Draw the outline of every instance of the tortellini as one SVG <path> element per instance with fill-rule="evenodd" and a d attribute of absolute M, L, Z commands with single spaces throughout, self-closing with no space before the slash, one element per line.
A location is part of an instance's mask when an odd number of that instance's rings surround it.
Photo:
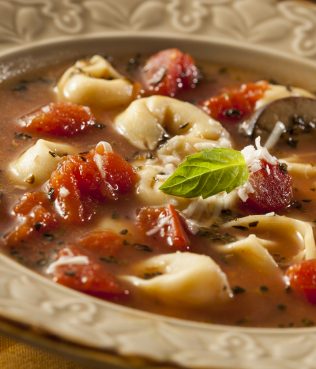
<path fill-rule="evenodd" d="M 270 246 L 270 241 L 258 238 L 254 235 L 249 235 L 247 238 L 231 243 L 222 246 L 218 246 L 217 250 L 222 253 L 237 256 L 241 259 L 241 263 L 247 264 L 247 266 L 256 270 L 256 273 L 272 275 L 273 274 L 280 274 L 281 272 L 277 264 L 266 248 Z"/>
<path fill-rule="evenodd" d="M 63 155 L 76 153 L 75 152 L 74 148 L 70 145 L 58 143 L 41 139 L 39 139 L 35 144 L 28 149 L 18 158 L 9 165 L 9 171 L 14 182 L 20 185 L 31 186 L 35 186 L 43 183 L 49 178 L 53 170 L 55 170 Z"/>
<path fill-rule="evenodd" d="M 278 263 L 283 266 L 286 266 L 304 259 L 311 259 L 316 258 L 316 250 L 313 229 L 309 223 L 284 216 L 272 215 L 251 215 L 227 223 L 223 226 L 227 228 L 234 227 L 248 227 L 249 233 L 253 233 L 260 237 L 269 238 L 269 243 L 264 243 L 264 247 L 269 251 L 271 255 L 274 255 Z"/>
<path fill-rule="evenodd" d="M 133 163 L 138 169 L 138 173 L 140 178 L 137 191 L 138 195 L 146 204 L 155 205 L 161 205 L 167 203 L 174 203 L 184 208 L 189 204 L 191 200 L 185 200 L 164 194 L 158 189 L 161 185 L 174 171 L 186 156 L 204 149 L 210 149 L 216 147 L 230 147 L 231 143 L 227 132 L 220 123 L 211 118 L 199 108 L 191 104 L 173 98 L 161 96 L 153 96 L 135 101 L 115 119 L 115 127 L 131 144 L 142 150 L 156 150 L 153 159 L 143 160 L 138 160 Z"/>
<path fill-rule="evenodd" d="M 114 69 L 108 61 L 99 55 L 95 55 L 90 60 L 79 60 L 63 74 L 57 85 L 57 92 L 59 100 L 66 100 L 74 103 L 101 108 L 114 108 L 119 106 L 126 105 L 132 100 L 134 88 L 133 84 Z"/>
<path fill-rule="evenodd" d="M 125 111 L 116 117 L 115 121 L 115 125 L 117 129 L 131 144 L 140 149 L 145 150 L 154 150 L 164 138 L 165 135 L 169 136 L 181 135 L 208 140 L 217 140 L 227 132 L 222 127 L 218 122 L 211 118 L 199 108 L 191 104 L 173 98 L 162 96 L 152 96 L 134 101 Z"/>
<path fill-rule="evenodd" d="M 229 300 L 231 296 L 231 291 L 226 276 L 215 262 L 210 257 L 187 252 L 177 252 L 170 254 L 165 254 L 152 257 L 141 263 L 136 268 L 137 277 L 132 275 L 121 277 L 126 281 L 132 284 L 141 292 L 165 304 L 180 307 L 184 305 L 193 307 L 206 305 L 210 307 L 223 303 Z"/>
<path fill-rule="evenodd" d="M 256 102 L 255 109 L 256 110 L 270 103 L 275 100 L 281 99 L 287 97 L 293 96 L 312 97 L 316 97 L 313 94 L 303 89 L 295 87 L 290 86 L 278 85 L 274 85 L 270 84 L 268 89 L 264 92 L 264 96 Z"/>

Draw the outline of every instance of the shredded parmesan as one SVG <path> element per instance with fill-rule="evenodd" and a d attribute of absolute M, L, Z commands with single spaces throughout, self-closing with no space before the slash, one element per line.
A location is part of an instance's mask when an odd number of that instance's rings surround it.
<path fill-rule="evenodd" d="M 280 121 L 278 121 L 275 125 L 264 146 L 264 147 L 268 149 L 268 150 L 274 147 L 280 138 L 282 134 L 286 132 L 286 128 L 284 124 Z"/>
<path fill-rule="evenodd" d="M 54 274 L 54 271 L 55 273 L 57 267 L 65 265 L 87 265 L 89 264 L 89 260 L 87 256 L 81 255 L 75 256 L 71 254 L 70 255 L 62 256 L 54 262 L 50 264 L 46 271 L 47 274 Z"/>
<path fill-rule="evenodd" d="M 62 186 L 59 191 L 59 195 L 62 197 L 66 197 L 71 194 L 70 193 L 70 192 L 66 187 Z"/>
<path fill-rule="evenodd" d="M 161 236 L 164 236 L 164 229 L 163 227 L 170 222 L 171 218 L 170 214 L 169 216 L 162 217 L 162 218 L 158 220 L 157 226 L 156 226 L 150 230 L 146 232 L 147 237 L 148 236 L 151 236 L 159 232 Z"/>
<path fill-rule="evenodd" d="M 266 147 L 262 147 L 260 143 L 261 139 L 259 135 L 255 140 L 255 147 L 252 145 L 246 146 L 241 152 L 243 155 L 245 159 L 246 163 L 248 167 L 251 172 L 255 172 L 261 169 L 262 168 L 261 164 L 261 160 L 263 160 L 273 165 L 277 164 L 277 158 L 271 155 Z"/>

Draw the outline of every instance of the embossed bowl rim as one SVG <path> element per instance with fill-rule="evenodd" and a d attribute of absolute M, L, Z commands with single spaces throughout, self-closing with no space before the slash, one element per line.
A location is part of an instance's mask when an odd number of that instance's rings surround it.
<path fill-rule="evenodd" d="M 0 289 L 0 316 L 35 327 L 64 339 L 89 346 L 113 351 L 123 355 L 137 355 L 162 362 L 168 362 L 190 368 L 215 367 L 240 369 L 249 368 L 266 368 L 266 363 L 271 368 L 288 368 L 293 359 L 293 354 L 286 349 L 279 351 L 275 347 L 286 343 L 299 346 L 306 345 L 305 339 L 311 344 L 309 354 L 295 357 L 296 363 L 312 368 L 309 363 L 316 357 L 316 328 L 299 328 L 291 329 L 234 327 L 193 322 L 161 316 L 113 304 L 77 292 L 56 284 L 20 265 L 4 255 L 0 253 L 0 284 L 7 287 Z M 196 58 L 230 66 L 237 66 L 265 72 L 270 76 L 279 78 L 312 90 L 316 90 L 316 63 L 267 48 L 226 40 L 208 39 L 201 37 L 175 35 L 158 36 L 152 33 L 142 37 L 138 33 L 126 35 L 116 32 L 109 32 L 105 35 L 100 35 L 55 39 L 15 48 L 0 53 L 0 80 L 6 80 L 36 69 L 55 64 L 63 60 L 71 59 L 105 50 L 114 55 L 129 54 L 141 51 L 147 53 L 168 47 L 178 47 L 191 53 Z M 229 339 L 236 339 L 239 343 L 238 354 Z M 78 317 L 69 321 L 65 320 L 77 309 Z M 222 356 L 216 357 L 214 348 L 223 350 Z M 192 334 L 198 341 L 192 346 Z M 115 328 L 115 321 L 121 327 Z M 166 339 L 167 345 L 161 342 Z"/>

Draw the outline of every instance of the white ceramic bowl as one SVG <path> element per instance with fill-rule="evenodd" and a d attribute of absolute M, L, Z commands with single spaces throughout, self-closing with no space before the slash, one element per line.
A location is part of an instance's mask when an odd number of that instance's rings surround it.
<path fill-rule="evenodd" d="M 93 298 L 68 289 L 49 281 L 16 263 L 5 256 L 0 254 L 0 316 L 38 329 L 74 343 L 129 356 L 139 356 L 157 361 L 180 365 L 188 368 L 281 369 L 290 369 L 299 367 L 312 369 L 316 367 L 316 328 L 272 329 L 242 328 L 198 323 L 169 318 L 127 308 Z M 162 36 L 156 32 L 145 36 L 138 32 L 116 32 L 112 31 L 102 35 L 88 36 L 87 34 L 69 39 L 64 38 L 57 40 L 44 38 L 41 42 L 33 42 L 14 48 L 3 48 L 0 57 L 0 79 L 6 79 L 37 68 L 64 60 L 98 52 L 116 55 L 140 52 L 147 53 L 168 47 L 178 47 L 189 52 L 197 58 L 204 59 L 221 64 L 239 66 L 265 72 L 268 77 L 272 77 L 287 83 L 297 85 L 316 91 L 316 63 L 312 61 L 278 51 L 263 42 L 259 45 L 217 36 L 211 40 L 205 39 L 207 34 L 186 36 L 167 32 Z M 201 0 L 188 2 L 197 11 L 196 22 L 204 20 L 200 9 L 210 7 L 214 12 L 217 7 L 231 12 L 238 8 L 236 2 L 222 0 L 214 1 Z M 130 14 L 141 23 L 141 13 L 146 14 L 151 5 L 154 11 L 154 2 L 161 11 L 161 1 L 150 1 L 145 9 L 145 1 L 139 3 L 144 8 L 135 8 Z M 53 0 L 33 3 L 39 4 L 46 3 L 52 20 L 58 24 L 58 17 L 53 11 Z M 71 7 L 71 2 L 61 1 L 73 10 L 71 19 L 81 19 L 77 10 L 87 2 L 82 1 L 78 7 Z M 176 22 L 177 9 L 182 9 L 179 1 L 168 1 L 168 6 L 173 8 L 173 21 Z M 268 9 L 277 9 L 274 1 L 267 0 L 263 11 L 268 15 Z M 95 10 L 104 2 L 90 1 Z M 249 4 L 263 4 L 258 0 L 248 0 Z M 316 30 L 316 15 L 310 23 Z M 29 10 L 22 17 L 30 16 L 34 13 Z M 35 7 L 29 8 L 43 12 L 43 8 Z M 233 26 L 227 25 L 228 33 L 232 32 Z M 310 7 L 308 11 L 316 12 L 316 7 Z M 21 10 L 28 1 L 22 1 Z M 299 7 L 306 11 L 308 5 Z M 239 5 L 247 2 L 246 0 L 240 0 Z M 105 9 L 111 17 L 110 8 Z M 288 45 L 287 50 L 292 51 Z"/>

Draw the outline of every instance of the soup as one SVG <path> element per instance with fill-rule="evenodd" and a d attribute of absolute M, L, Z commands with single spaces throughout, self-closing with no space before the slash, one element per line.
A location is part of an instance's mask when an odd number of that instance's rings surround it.
<path fill-rule="evenodd" d="M 316 192 L 313 143 L 316 120 L 315 98 L 313 94 L 300 88 L 278 84 L 265 75 L 204 62 L 195 63 L 192 57 L 174 48 L 146 57 L 138 55 L 119 60 L 98 56 L 41 70 L 5 84 L 0 89 L 2 130 L 1 143 L 1 243 L 3 252 L 48 278 L 71 288 L 130 307 L 191 320 L 222 324 L 267 327 L 296 327 L 313 325 L 316 318 L 315 301 L 316 254 L 313 231 Z"/>

